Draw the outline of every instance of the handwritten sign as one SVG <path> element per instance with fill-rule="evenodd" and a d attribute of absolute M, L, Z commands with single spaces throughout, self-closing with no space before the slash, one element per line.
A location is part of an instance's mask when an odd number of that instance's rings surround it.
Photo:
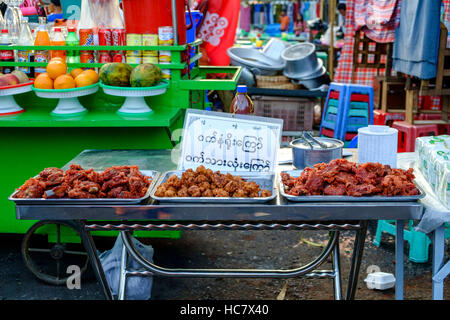
<path fill-rule="evenodd" d="M 283 120 L 253 116 L 241 115 L 234 115 L 225 113 L 187 109 L 181 145 L 181 156 L 178 166 L 178 170 L 194 169 L 201 165 L 216 171 L 271 172 L 275 171 L 278 150 L 280 145 Z"/>

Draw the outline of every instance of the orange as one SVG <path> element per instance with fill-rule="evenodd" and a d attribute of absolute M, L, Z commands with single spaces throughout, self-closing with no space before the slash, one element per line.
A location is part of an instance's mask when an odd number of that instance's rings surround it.
<path fill-rule="evenodd" d="M 67 67 L 66 63 L 62 62 L 58 60 L 53 60 L 48 63 L 46 70 L 49 76 L 54 80 L 58 77 L 67 73 Z"/>
<path fill-rule="evenodd" d="M 79 75 L 75 78 L 76 87 L 83 87 L 91 85 L 95 84 L 94 83 L 91 78 L 88 74 L 83 73 Z"/>
<path fill-rule="evenodd" d="M 95 71 L 91 69 L 88 69 L 84 71 L 83 70 L 83 74 L 85 74 L 89 77 L 91 78 L 92 82 L 92 84 L 97 83 L 99 80 L 99 76 L 96 71 Z"/>
<path fill-rule="evenodd" d="M 54 82 L 54 89 L 68 89 L 75 88 L 76 86 L 75 80 L 69 75 L 65 74 L 63 74 L 56 78 Z"/>
<path fill-rule="evenodd" d="M 75 69 L 70 72 L 70 74 L 74 79 L 79 75 L 82 73 L 83 73 L 83 69 L 79 68 Z"/>
<path fill-rule="evenodd" d="M 53 89 L 53 85 L 54 83 L 47 73 L 41 73 L 43 74 L 39 74 L 35 79 L 34 84 L 35 88 L 42 89 Z"/>

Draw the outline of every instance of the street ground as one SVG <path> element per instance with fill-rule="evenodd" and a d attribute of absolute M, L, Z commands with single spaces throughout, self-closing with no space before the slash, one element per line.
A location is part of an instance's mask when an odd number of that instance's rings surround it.
<path fill-rule="evenodd" d="M 180 239 L 139 239 L 144 243 L 153 245 L 155 263 L 163 267 L 194 268 L 248 268 L 287 269 L 297 267 L 307 263 L 320 253 L 321 245 L 325 244 L 328 236 L 327 232 L 295 231 L 184 231 Z M 333 300 L 333 284 L 331 279 L 309 279 L 303 278 L 285 279 L 203 279 L 163 278 L 155 277 L 153 281 L 152 300 L 273 300 L 277 299 L 292 300 Z M 0 235 L 0 300 L 97 300 L 105 298 L 90 268 L 82 275 L 81 288 L 70 290 L 65 286 L 55 286 L 44 283 L 36 278 L 26 267 L 22 259 L 20 249 L 23 235 Z M 395 261 L 394 238 L 388 235 L 384 235 L 381 247 L 376 247 L 372 243 L 376 228 L 376 222 L 370 222 L 366 241 L 356 296 L 357 300 L 395 300 L 395 289 L 380 291 L 368 289 L 364 283 L 367 268 L 372 265 L 376 265 L 384 272 L 395 273 Z M 408 261 L 408 247 L 406 243 L 405 258 L 405 300 L 430 300 L 432 296 L 431 262 L 420 264 Z M 354 233 L 350 231 L 341 233 L 341 256 L 343 289 L 345 294 L 346 282 L 348 277 Z M 96 244 L 100 252 L 112 248 L 115 238 L 97 238 Z M 445 281 L 445 299 L 450 301 L 450 278 Z M 332 264 L 322 265 L 319 269 L 328 269 Z"/>

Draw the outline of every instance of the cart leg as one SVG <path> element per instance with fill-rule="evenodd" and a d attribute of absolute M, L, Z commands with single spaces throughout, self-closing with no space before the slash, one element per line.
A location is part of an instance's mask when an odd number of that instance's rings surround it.
<path fill-rule="evenodd" d="M 118 300 L 125 300 L 126 298 L 126 289 L 127 273 L 128 253 L 126 248 L 124 244 L 122 244 L 122 250 L 121 259 L 120 270 L 119 283 Z M 120 236 L 122 237 L 122 233 Z"/>
<path fill-rule="evenodd" d="M 444 235 L 445 229 L 444 225 L 443 225 L 433 231 L 433 265 L 432 263 L 433 270 L 432 293 L 433 300 L 443 300 L 443 296 L 444 286 L 443 279 L 438 279 L 437 274 L 441 269 L 444 264 L 444 260 L 445 252 L 444 254 L 445 239 Z"/>
<path fill-rule="evenodd" d="M 105 276 L 94 242 L 90 233 L 86 230 L 84 222 L 80 222 L 80 234 L 84 245 L 89 257 L 95 274 L 102 287 L 104 293 L 107 300 L 113 300 L 112 294 Z"/>
<path fill-rule="evenodd" d="M 396 262 L 395 271 L 396 275 L 395 296 L 396 300 L 404 300 L 404 221 L 400 220 L 396 220 L 396 225 L 395 250 Z"/>
<path fill-rule="evenodd" d="M 335 300 L 341 300 L 342 298 L 341 278 L 340 267 L 340 261 L 339 242 L 339 238 L 336 243 L 334 248 L 332 260 L 333 264 L 334 276 L 333 282 L 334 286 L 334 296 Z"/>
<path fill-rule="evenodd" d="M 361 221 L 361 229 L 356 231 L 354 247 L 350 272 L 348 282 L 346 297 L 347 300 L 354 300 L 357 287 L 358 278 L 364 247 L 365 240 L 367 231 L 367 227 L 368 221 Z"/>

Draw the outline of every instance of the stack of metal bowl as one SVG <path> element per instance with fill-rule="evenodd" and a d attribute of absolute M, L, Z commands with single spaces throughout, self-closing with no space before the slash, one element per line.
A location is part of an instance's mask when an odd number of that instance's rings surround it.
<path fill-rule="evenodd" d="M 317 58 L 315 51 L 315 44 L 305 42 L 285 48 L 281 54 L 282 59 L 285 61 L 286 65 L 283 72 L 285 76 L 291 79 L 293 83 L 302 85 L 311 90 L 317 89 L 324 85 L 328 85 L 330 83 L 330 79 L 328 75 L 322 59 Z"/>

